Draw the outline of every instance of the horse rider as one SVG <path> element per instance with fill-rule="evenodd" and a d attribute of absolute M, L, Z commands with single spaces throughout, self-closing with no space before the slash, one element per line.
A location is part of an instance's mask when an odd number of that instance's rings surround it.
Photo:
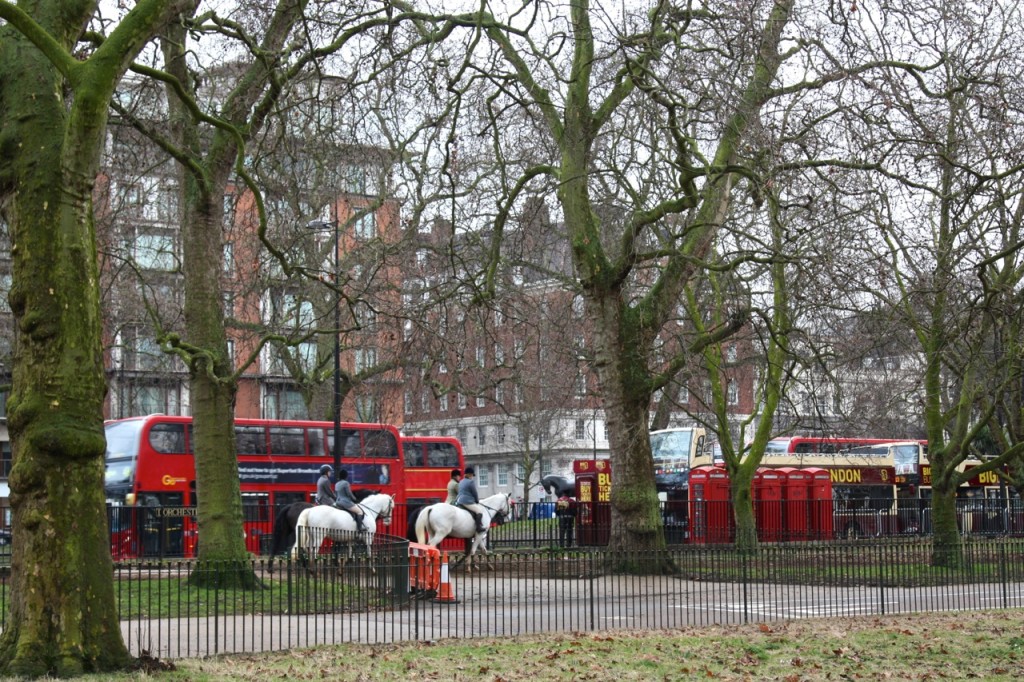
<path fill-rule="evenodd" d="M 461 475 L 461 471 L 458 469 L 453 469 L 451 472 L 450 480 L 447 485 L 447 497 L 445 501 L 448 504 L 455 505 L 458 497 L 458 492 Z"/>
<path fill-rule="evenodd" d="M 458 484 L 458 492 L 456 501 L 456 505 L 468 511 L 475 519 L 478 534 L 486 531 L 482 519 L 485 510 L 480 503 L 479 495 L 475 481 L 475 471 L 473 467 L 466 467 L 464 476 Z"/>
<path fill-rule="evenodd" d="M 324 464 L 320 469 L 320 476 L 317 482 L 317 489 L 315 499 L 316 503 L 320 505 L 329 505 L 334 506 L 336 498 L 331 482 L 330 477 L 333 471 L 332 466 Z"/>
<path fill-rule="evenodd" d="M 334 505 L 339 508 L 349 512 L 354 518 L 358 530 L 371 530 L 365 525 L 364 513 L 354 495 L 348 480 L 348 471 L 342 468 L 339 472 L 339 479 L 335 486 L 335 500 Z"/>

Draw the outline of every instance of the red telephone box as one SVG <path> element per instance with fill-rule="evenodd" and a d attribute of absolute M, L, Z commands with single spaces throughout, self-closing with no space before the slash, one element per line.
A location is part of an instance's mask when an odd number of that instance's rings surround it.
<path fill-rule="evenodd" d="M 725 469 L 721 467 L 702 466 L 691 470 L 689 480 L 690 541 L 698 544 L 731 542 L 734 531 L 734 523 L 730 501 L 729 480 Z"/>
<path fill-rule="evenodd" d="M 783 485 L 785 541 L 801 541 L 808 539 L 809 523 L 809 514 L 808 501 L 811 476 L 803 469 L 784 467 L 778 471 L 786 478 Z"/>
<path fill-rule="evenodd" d="M 776 542 L 784 539 L 782 532 L 783 526 L 783 495 L 782 488 L 783 478 L 777 469 L 761 467 L 756 471 L 753 482 L 753 491 L 754 507 L 758 538 L 762 542 Z"/>
<path fill-rule="evenodd" d="M 810 515 L 809 532 L 811 540 L 831 540 L 833 536 L 833 502 L 831 476 L 828 470 L 817 468 L 809 468 L 804 470 L 810 475 L 809 488 L 809 501 Z"/>

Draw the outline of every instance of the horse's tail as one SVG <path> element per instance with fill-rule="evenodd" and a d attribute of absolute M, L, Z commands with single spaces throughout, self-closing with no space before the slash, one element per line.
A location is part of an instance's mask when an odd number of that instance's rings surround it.
<path fill-rule="evenodd" d="M 308 536 L 309 528 L 308 521 L 310 509 L 315 507 L 311 507 L 306 509 L 302 510 L 295 524 L 295 543 L 292 552 L 292 558 L 297 560 L 299 557 L 300 546 L 304 539 L 304 535 Z M 305 539 L 306 543 L 310 540 Z"/>
<path fill-rule="evenodd" d="M 294 532 L 289 519 L 290 510 L 288 505 L 280 509 L 276 515 L 272 533 L 273 541 L 270 554 L 273 556 L 284 553 L 290 546 L 294 540 Z"/>
<path fill-rule="evenodd" d="M 421 510 L 421 511 L 416 520 L 415 528 L 416 534 L 416 539 L 419 544 L 427 544 L 428 538 L 428 534 L 427 530 L 429 522 L 430 509 Z"/>

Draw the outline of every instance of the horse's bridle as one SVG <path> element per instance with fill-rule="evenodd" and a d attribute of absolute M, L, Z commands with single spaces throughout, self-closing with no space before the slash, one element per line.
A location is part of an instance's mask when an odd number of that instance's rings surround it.
<path fill-rule="evenodd" d="M 378 517 L 387 525 L 389 525 L 393 513 L 394 505 L 394 496 L 389 496 L 389 502 L 386 508 L 386 514 L 382 511 Z M 366 511 L 367 509 L 362 502 L 357 502 L 357 506 Z"/>
<path fill-rule="evenodd" d="M 509 497 L 506 493 L 505 502 L 506 500 L 505 509 L 496 509 L 480 503 L 480 507 L 481 506 L 490 511 L 495 515 L 501 514 L 505 515 L 509 513 L 505 510 L 509 508 Z"/>

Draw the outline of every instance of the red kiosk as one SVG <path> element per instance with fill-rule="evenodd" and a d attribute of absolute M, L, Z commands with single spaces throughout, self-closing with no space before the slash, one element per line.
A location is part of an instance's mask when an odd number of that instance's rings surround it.
<path fill-rule="evenodd" d="M 809 488 L 809 518 L 810 522 L 809 539 L 814 540 L 831 540 L 834 534 L 833 511 L 833 501 L 831 476 L 828 470 L 819 468 L 809 468 L 804 470 L 810 475 Z"/>
<path fill-rule="evenodd" d="M 579 545 L 608 545 L 610 531 L 610 515 L 611 469 L 609 460 L 575 460 L 573 464 L 578 512 L 576 519 L 576 537 Z"/>
<path fill-rule="evenodd" d="M 808 539 L 810 525 L 808 500 L 811 477 L 806 469 L 785 467 L 777 470 L 786 480 L 783 486 L 784 496 L 784 524 L 786 541 L 803 541 Z"/>
<path fill-rule="evenodd" d="M 696 544 L 719 543 L 730 543 L 734 535 L 734 524 L 727 471 L 722 467 L 701 466 L 691 469 L 689 479 L 689 508 L 690 540 Z"/>
<path fill-rule="evenodd" d="M 783 487 L 786 478 L 776 469 L 762 467 L 756 471 L 753 481 L 753 494 L 755 517 L 757 528 L 758 540 L 762 542 L 776 542 L 784 540 Z"/>

